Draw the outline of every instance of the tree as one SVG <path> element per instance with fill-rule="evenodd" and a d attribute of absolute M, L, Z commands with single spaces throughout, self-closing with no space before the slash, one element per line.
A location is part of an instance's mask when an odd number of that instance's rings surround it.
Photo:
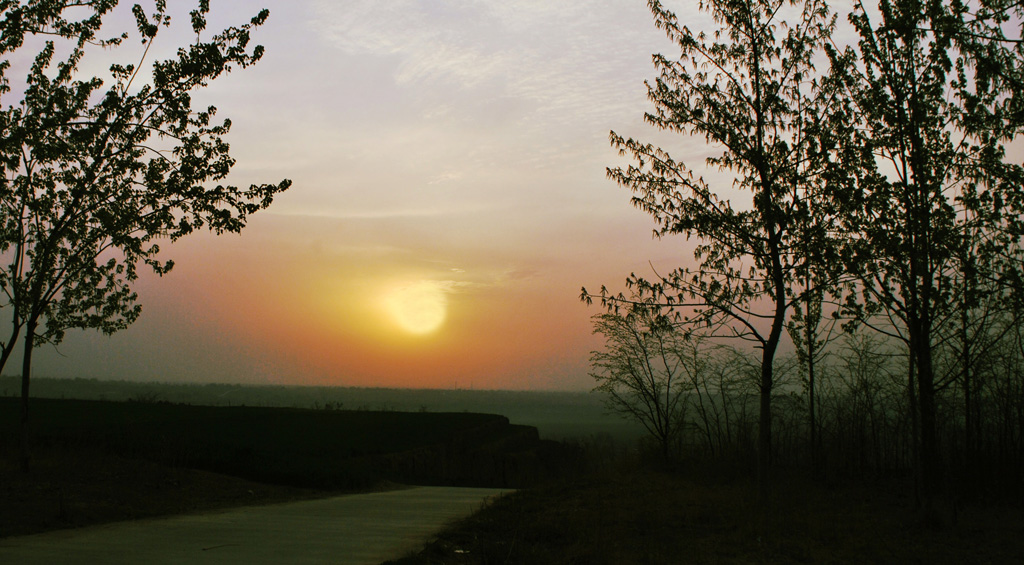
<path fill-rule="evenodd" d="M 961 247 L 953 256 L 955 268 L 952 278 L 955 313 L 938 328 L 941 344 L 935 377 L 937 390 L 956 386 L 962 394 L 964 426 L 963 463 L 968 467 L 975 466 L 983 439 L 981 428 L 984 417 L 980 401 L 986 379 L 993 376 L 994 363 L 992 357 L 1020 321 L 1015 318 L 1021 314 L 1013 306 L 1015 289 L 995 274 L 1002 272 L 999 265 L 1004 255 L 1022 257 L 1018 245 L 1006 236 L 1006 230 L 996 230 L 979 220 L 978 215 L 967 212 L 962 220 Z"/>
<path fill-rule="evenodd" d="M 593 371 L 591 375 L 599 384 L 594 390 L 605 395 L 607 405 L 613 411 L 640 423 L 658 443 L 664 459 L 668 461 L 672 457 L 671 449 L 682 429 L 687 406 L 687 394 L 696 374 L 706 371 L 707 360 L 700 356 L 699 340 L 676 331 L 670 320 L 656 310 L 637 306 L 625 314 L 607 313 L 594 316 L 594 333 L 601 333 L 606 339 L 605 349 L 591 353 Z"/>
<path fill-rule="evenodd" d="M 881 313 L 892 321 L 891 329 L 872 326 L 904 341 L 910 354 L 908 379 L 913 407 L 919 420 L 918 469 L 926 505 L 940 485 L 941 462 L 936 427 L 936 382 L 934 356 L 942 326 L 955 318 L 957 306 L 970 301 L 972 281 L 956 284 L 959 276 L 1020 281 L 1014 272 L 1019 261 L 1002 258 L 1004 245 L 991 243 L 1012 241 L 1021 199 L 1022 168 L 1006 163 L 1003 144 L 1016 136 L 1021 124 L 1016 100 L 1000 76 L 1013 74 L 1007 58 L 985 55 L 997 47 L 985 34 L 999 35 L 980 18 L 972 18 L 965 4 L 935 0 L 881 0 L 881 21 L 876 26 L 860 1 L 850 19 L 860 36 L 859 48 L 831 54 L 835 76 L 842 82 L 856 108 L 845 128 L 838 126 L 832 132 L 847 179 L 834 183 L 833 204 L 840 210 L 841 230 L 846 236 L 844 266 L 860 280 L 857 292 L 848 294 L 847 312 L 870 325 L 874 316 Z M 980 229 L 990 243 L 972 247 L 970 240 Z"/>
<path fill-rule="evenodd" d="M 140 47 L 134 63 L 111 65 L 109 87 L 98 77 L 81 78 L 79 67 L 91 51 L 125 49 L 133 32 L 108 39 L 96 38 L 101 26 L 117 5 L 117 0 L 36 0 L 29 3 L 0 0 L 0 96 L 21 95 L 18 101 L 0 109 L 0 167 L 0 253 L 5 263 L 0 271 L 0 284 L 10 317 L 10 334 L 0 349 L 0 371 L 22 336 L 22 465 L 27 468 L 28 399 L 33 348 L 45 343 L 59 343 L 68 329 L 93 328 L 110 334 L 126 327 L 139 316 L 141 307 L 131 286 L 142 263 L 161 276 L 174 265 L 159 258 L 159 240 L 173 241 L 203 227 L 218 233 L 241 231 L 249 215 L 270 205 L 274 195 L 290 186 L 290 180 L 241 188 L 219 185 L 234 163 L 224 139 L 231 121 L 214 122 L 216 108 L 192 109 L 192 93 L 232 69 L 247 67 L 260 59 L 264 48 L 249 45 L 251 31 L 265 22 L 269 11 L 263 10 L 245 24 L 203 39 L 210 1 L 202 0 L 190 14 L 195 43 L 178 49 L 175 58 L 153 62 L 151 76 L 143 77 L 149 49 L 171 23 L 164 0 L 157 0 L 149 15 L 138 4 L 132 7 Z M 10 87 L 11 58 L 26 49 L 26 37 L 46 38 L 41 51 L 35 55 L 20 92 Z"/>
<path fill-rule="evenodd" d="M 767 494 L 771 452 L 771 401 L 775 380 L 772 370 L 793 296 L 791 283 L 801 259 L 801 238 L 814 207 L 806 200 L 816 152 L 815 131 L 832 100 L 816 79 L 812 58 L 830 36 L 834 22 L 822 0 L 712 0 L 701 3 L 701 9 L 710 13 L 719 27 L 713 34 L 694 33 L 656 0 L 648 1 L 656 23 L 680 49 L 678 61 L 655 54 L 653 62 L 660 73 L 654 85 L 648 84 L 648 96 L 656 109 L 644 119 L 657 128 L 687 135 L 699 135 L 723 153 L 707 159 L 708 166 L 736 173 L 733 188 L 752 197 L 748 208 L 735 208 L 723 191 L 716 192 L 688 166 L 672 159 L 667 151 L 611 132 L 611 142 L 623 155 L 630 154 L 637 164 L 608 170 L 608 176 L 634 192 L 632 204 L 650 214 L 658 225 L 655 236 L 680 234 L 700 240 L 695 252 L 696 267 L 681 267 L 651 280 L 633 275 L 625 283 L 643 297 L 675 309 L 682 323 L 723 328 L 728 336 L 752 341 L 761 352 L 758 457 L 758 483 L 762 498 Z M 608 307 L 631 302 L 624 294 L 613 295 L 603 288 L 595 296 L 583 290 L 583 300 L 598 298 Z M 782 17 L 787 10 L 796 12 L 795 24 L 788 24 Z"/>
<path fill-rule="evenodd" d="M 758 397 L 753 393 L 758 384 L 756 363 L 746 352 L 721 344 L 714 344 L 703 338 L 698 339 L 690 338 L 694 346 L 688 350 L 695 370 L 687 371 L 686 376 L 692 391 L 689 395 L 691 407 L 695 413 L 692 424 L 694 430 L 701 436 L 706 450 L 713 457 L 727 457 L 742 453 L 747 418 L 748 399 Z"/>
<path fill-rule="evenodd" d="M 811 468 L 814 476 L 821 476 L 823 471 L 821 457 L 820 421 L 818 401 L 819 394 L 818 390 L 822 361 L 830 354 L 826 346 L 839 335 L 835 331 L 838 318 L 831 318 L 826 321 L 823 312 L 826 296 L 835 286 L 837 276 L 829 269 L 820 269 L 816 273 L 814 267 L 821 266 L 813 261 L 805 259 L 798 275 L 802 290 L 786 328 L 794 345 L 798 361 L 801 369 L 805 391 L 807 396 L 807 422 L 810 435 Z"/>

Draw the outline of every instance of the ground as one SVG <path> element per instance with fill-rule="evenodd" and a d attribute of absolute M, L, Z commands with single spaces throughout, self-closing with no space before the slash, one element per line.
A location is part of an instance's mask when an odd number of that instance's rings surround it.
<path fill-rule="evenodd" d="M 399 562 L 405 564 L 444 563 L 585 563 L 593 565 L 627 563 L 675 564 L 682 563 L 1019 563 L 1024 561 L 1024 516 L 1020 501 L 990 501 L 981 506 L 960 502 L 930 516 L 915 509 L 908 483 L 898 479 L 820 482 L 793 475 L 779 477 L 768 504 L 759 504 L 753 484 L 740 472 L 698 466 L 661 471 L 633 460 L 596 466 L 587 472 L 505 496 L 429 541 L 422 551 Z M 74 450 L 48 451 L 36 450 L 30 475 L 22 474 L 10 452 L 0 457 L 0 537 L 113 521 L 323 496 L 336 492 L 267 485 L 217 474 Z"/>
<path fill-rule="evenodd" d="M 1019 508 L 1001 505 L 961 506 L 956 513 L 923 520 L 902 481 L 881 481 L 875 484 L 824 485 L 798 478 L 779 479 L 771 500 L 763 507 L 757 502 L 755 485 L 744 479 L 690 471 L 657 472 L 634 467 L 598 473 L 588 477 L 519 492 L 498 501 L 434 538 L 421 552 L 401 560 L 398 564 L 519 563 L 655 564 L 716 563 L 1021 563 L 1024 559 L 1024 516 Z"/>
<path fill-rule="evenodd" d="M 288 501 L 326 495 L 323 491 L 257 483 L 219 474 L 183 468 L 176 468 L 84 450 L 64 451 L 38 449 L 34 452 L 30 474 L 22 472 L 13 453 L 5 453 L 0 459 L 0 537 L 20 535 L 100 523 L 245 505 Z"/>

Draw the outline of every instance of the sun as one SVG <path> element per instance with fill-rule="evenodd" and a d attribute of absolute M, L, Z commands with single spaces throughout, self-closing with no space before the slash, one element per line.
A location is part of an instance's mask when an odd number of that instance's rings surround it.
<path fill-rule="evenodd" d="M 419 335 L 429 334 L 439 329 L 443 324 L 447 316 L 447 295 L 442 285 L 436 281 L 429 281 L 425 280 L 397 287 L 386 294 L 384 301 L 385 309 L 397 325 L 407 332 Z"/>

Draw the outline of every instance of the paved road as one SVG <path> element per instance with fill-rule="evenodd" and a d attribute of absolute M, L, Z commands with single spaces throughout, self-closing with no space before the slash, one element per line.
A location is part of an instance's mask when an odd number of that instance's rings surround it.
<path fill-rule="evenodd" d="M 448 522 L 468 515 L 479 508 L 485 499 L 508 492 L 504 490 L 436 487 L 418 487 L 410 489 L 238 509 L 202 514 L 119 523 L 12 538 L 0 539 L 0 563 L 7 564 L 248 564 L 264 563 L 275 564 L 324 563 L 339 564 L 377 564 L 417 549 Z"/>

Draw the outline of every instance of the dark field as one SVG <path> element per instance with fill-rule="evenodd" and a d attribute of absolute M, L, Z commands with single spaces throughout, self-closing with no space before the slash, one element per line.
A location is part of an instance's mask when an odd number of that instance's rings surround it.
<path fill-rule="evenodd" d="M 0 397 L 0 537 L 119 520 L 273 502 L 413 484 L 516 486 L 522 490 L 495 502 L 431 540 L 420 553 L 400 563 L 608 563 L 1020 563 L 1024 558 L 1024 518 L 1021 501 L 991 501 L 982 506 L 962 503 L 931 517 L 915 510 L 908 480 L 820 482 L 782 471 L 770 502 L 761 507 L 743 465 L 716 467 L 690 462 L 669 471 L 633 452 L 603 441 L 556 443 L 538 439 L 535 429 L 509 424 L 505 418 L 486 414 L 357 410 L 190 406 L 156 402 L 110 402 L 37 399 L 32 402 L 35 447 L 31 475 L 21 474 L 16 463 L 17 401 Z"/>
<path fill-rule="evenodd" d="M 35 399 L 31 402 L 33 463 L 30 476 L 22 474 L 17 463 L 18 401 L 0 397 L 0 537 L 90 523 L 243 504 L 393 487 L 400 484 L 516 487 L 541 481 L 556 464 L 553 458 L 562 456 L 531 427 L 510 425 L 503 416 L 467 413 L 416 413 L 293 409 L 289 408 L 192 406 L 160 403 Z"/>
<path fill-rule="evenodd" d="M 1018 564 L 1024 562 L 1024 521 L 1019 504 L 961 508 L 955 523 L 929 524 L 914 510 L 907 486 L 898 481 L 871 485 L 822 485 L 794 478 L 780 480 L 773 498 L 763 509 L 758 508 L 755 485 L 728 473 L 724 475 L 698 468 L 663 472 L 626 465 L 567 481 L 520 491 L 498 500 L 471 517 L 440 534 L 418 554 L 396 561 L 395 565 L 454 564 L 586 564 L 591 565 L 715 563 L 730 564 L 765 563 Z"/>
<path fill-rule="evenodd" d="M 201 406 L 244 406 L 306 408 L 320 410 L 423 412 L 467 412 L 504 415 L 513 423 L 536 427 L 542 439 L 571 440 L 600 436 L 619 443 L 632 444 L 646 433 L 639 424 L 608 414 L 601 395 L 586 392 L 503 391 L 462 389 L 454 390 L 364 388 L 309 386 L 169 383 L 47 378 L 32 379 L 32 398 L 64 398 L 117 401 L 164 402 Z M 20 377 L 0 376 L 0 396 L 16 396 L 20 390 Z"/>
<path fill-rule="evenodd" d="M 86 448 L 70 449 L 44 448 L 34 450 L 31 474 L 22 473 L 13 454 L 5 451 L 0 463 L 0 538 L 103 523 L 259 504 L 290 501 L 328 495 L 330 491 L 259 483 L 221 474 L 186 468 L 172 467 L 144 460 L 128 459 Z"/>

